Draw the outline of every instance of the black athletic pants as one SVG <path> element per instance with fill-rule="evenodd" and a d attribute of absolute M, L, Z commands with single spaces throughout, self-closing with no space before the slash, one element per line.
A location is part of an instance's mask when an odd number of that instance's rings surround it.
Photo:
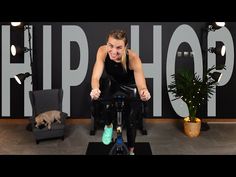
<path fill-rule="evenodd" d="M 97 107 L 92 110 L 94 110 L 94 114 L 98 113 L 99 115 L 98 111 L 102 112 L 105 122 L 106 125 L 109 125 L 115 121 L 116 123 L 116 108 L 113 103 L 112 101 L 107 101 L 112 99 L 114 95 L 118 93 L 122 93 L 126 95 L 126 99 L 124 108 L 122 114 L 122 119 L 123 117 L 122 124 L 126 126 L 128 147 L 134 147 L 135 145 L 136 131 L 136 122 L 138 117 L 141 112 L 142 108 L 141 107 L 141 102 L 137 101 L 133 101 L 136 100 L 133 98 L 139 98 L 138 92 L 136 87 L 134 84 L 120 85 L 114 82 L 110 82 L 110 84 L 106 84 L 106 88 L 105 86 L 101 92 L 101 97 L 104 101 L 99 101 L 95 101 L 96 104 L 92 104 Z M 100 105 L 95 105 L 99 103 L 99 102 L 102 104 Z M 100 110 L 96 109 L 99 108 Z"/>

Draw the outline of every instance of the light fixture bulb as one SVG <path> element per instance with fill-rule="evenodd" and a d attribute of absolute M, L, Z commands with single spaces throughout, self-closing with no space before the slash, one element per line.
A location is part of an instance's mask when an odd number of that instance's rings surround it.
<path fill-rule="evenodd" d="M 221 55 L 224 56 L 226 52 L 226 48 L 224 44 L 221 49 Z"/>
<path fill-rule="evenodd" d="M 16 49 L 15 45 L 11 45 L 11 54 L 14 56 L 16 56 Z"/>
<path fill-rule="evenodd" d="M 225 26 L 225 22 L 215 22 L 216 25 L 220 27 L 224 27 Z"/>
<path fill-rule="evenodd" d="M 11 22 L 11 25 L 15 27 L 18 26 L 22 25 L 21 24 L 21 22 Z"/>
<path fill-rule="evenodd" d="M 14 77 L 17 82 L 17 83 L 21 85 L 21 81 L 20 80 L 17 76 L 16 74 Z"/>

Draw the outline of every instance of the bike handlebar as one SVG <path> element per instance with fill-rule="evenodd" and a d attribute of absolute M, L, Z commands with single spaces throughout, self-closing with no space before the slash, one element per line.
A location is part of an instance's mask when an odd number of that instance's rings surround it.
<path fill-rule="evenodd" d="M 105 101 L 112 102 L 113 101 L 114 102 L 119 100 L 120 101 L 131 101 L 136 102 L 134 101 L 139 102 L 147 102 L 140 99 L 141 98 L 127 97 L 120 97 L 116 98 L 118 97 L 114 97 L 104 98 L 100 97 L 97 99 L 92 101 L 102 101 L 100 102 Z"/>

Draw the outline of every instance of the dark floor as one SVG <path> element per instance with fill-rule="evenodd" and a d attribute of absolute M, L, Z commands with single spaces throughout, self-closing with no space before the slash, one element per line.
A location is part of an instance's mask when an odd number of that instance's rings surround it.
<path fill-rule="evenodd" d="M 189 138 L 182 132 L 182 128 L 175 123 L 146 123 L 146 128 L 148 132 L 148 135 L 142 135 L 138 130 L 136 141 L 139 142 L 150 142 L 152 153 L 154 155 L 227 155 L 236 154 L 236 123 L 209 123 L 210 127 L 210 130 L 200 133 L 200 136 L 196 138 Z M 42 155 L 40 154 L 49 155 L 85 155 L 87 147 L 89 142 L 100 142 L 101 140 L 102 130 L 98 130 L 95 136 L 90 136 L 90 124 L 82 125 L 67 125 L 65 140 L 58 139 L 45 141 L 40 142 L 37 146 L 33 134 L 25 129 L 25 125 L 1 123 L 0 126 L 0 154 L 13 155 Z M 126 142 L 126 132 L 123 130 L 123 136 Z"/>

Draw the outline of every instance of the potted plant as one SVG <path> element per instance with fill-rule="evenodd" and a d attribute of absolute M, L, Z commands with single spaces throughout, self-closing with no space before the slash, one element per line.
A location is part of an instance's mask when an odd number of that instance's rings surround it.
<path fill-rule="evenodd" d="M 217 72 L 210 73 L 217 67 L 213 66 L 204 73 L 202 79 L 195 73 L 187 69 L 183 69 L 170 76 L 174 79 L 173 80 L 168 86 L 168 92 L 172 93 L 175 98 L 174 100 L 178 99 L 182 99 L 186 104 L 189 112 L 189 116 L 184 118 L 184 130 L 187 135 L 191 137 L 195 137 L 199 135 L 201 126 L 201 121 L 200 119 L 196 117 L 196 115 L 199 109 L 207 100 L 211 98 L 211 97 L 215 91 L 215 87 L 218 83 L 220 77 L 219 77 L 221 73 Z M 192 130 L 193 127 L 196 130 Z"/>

